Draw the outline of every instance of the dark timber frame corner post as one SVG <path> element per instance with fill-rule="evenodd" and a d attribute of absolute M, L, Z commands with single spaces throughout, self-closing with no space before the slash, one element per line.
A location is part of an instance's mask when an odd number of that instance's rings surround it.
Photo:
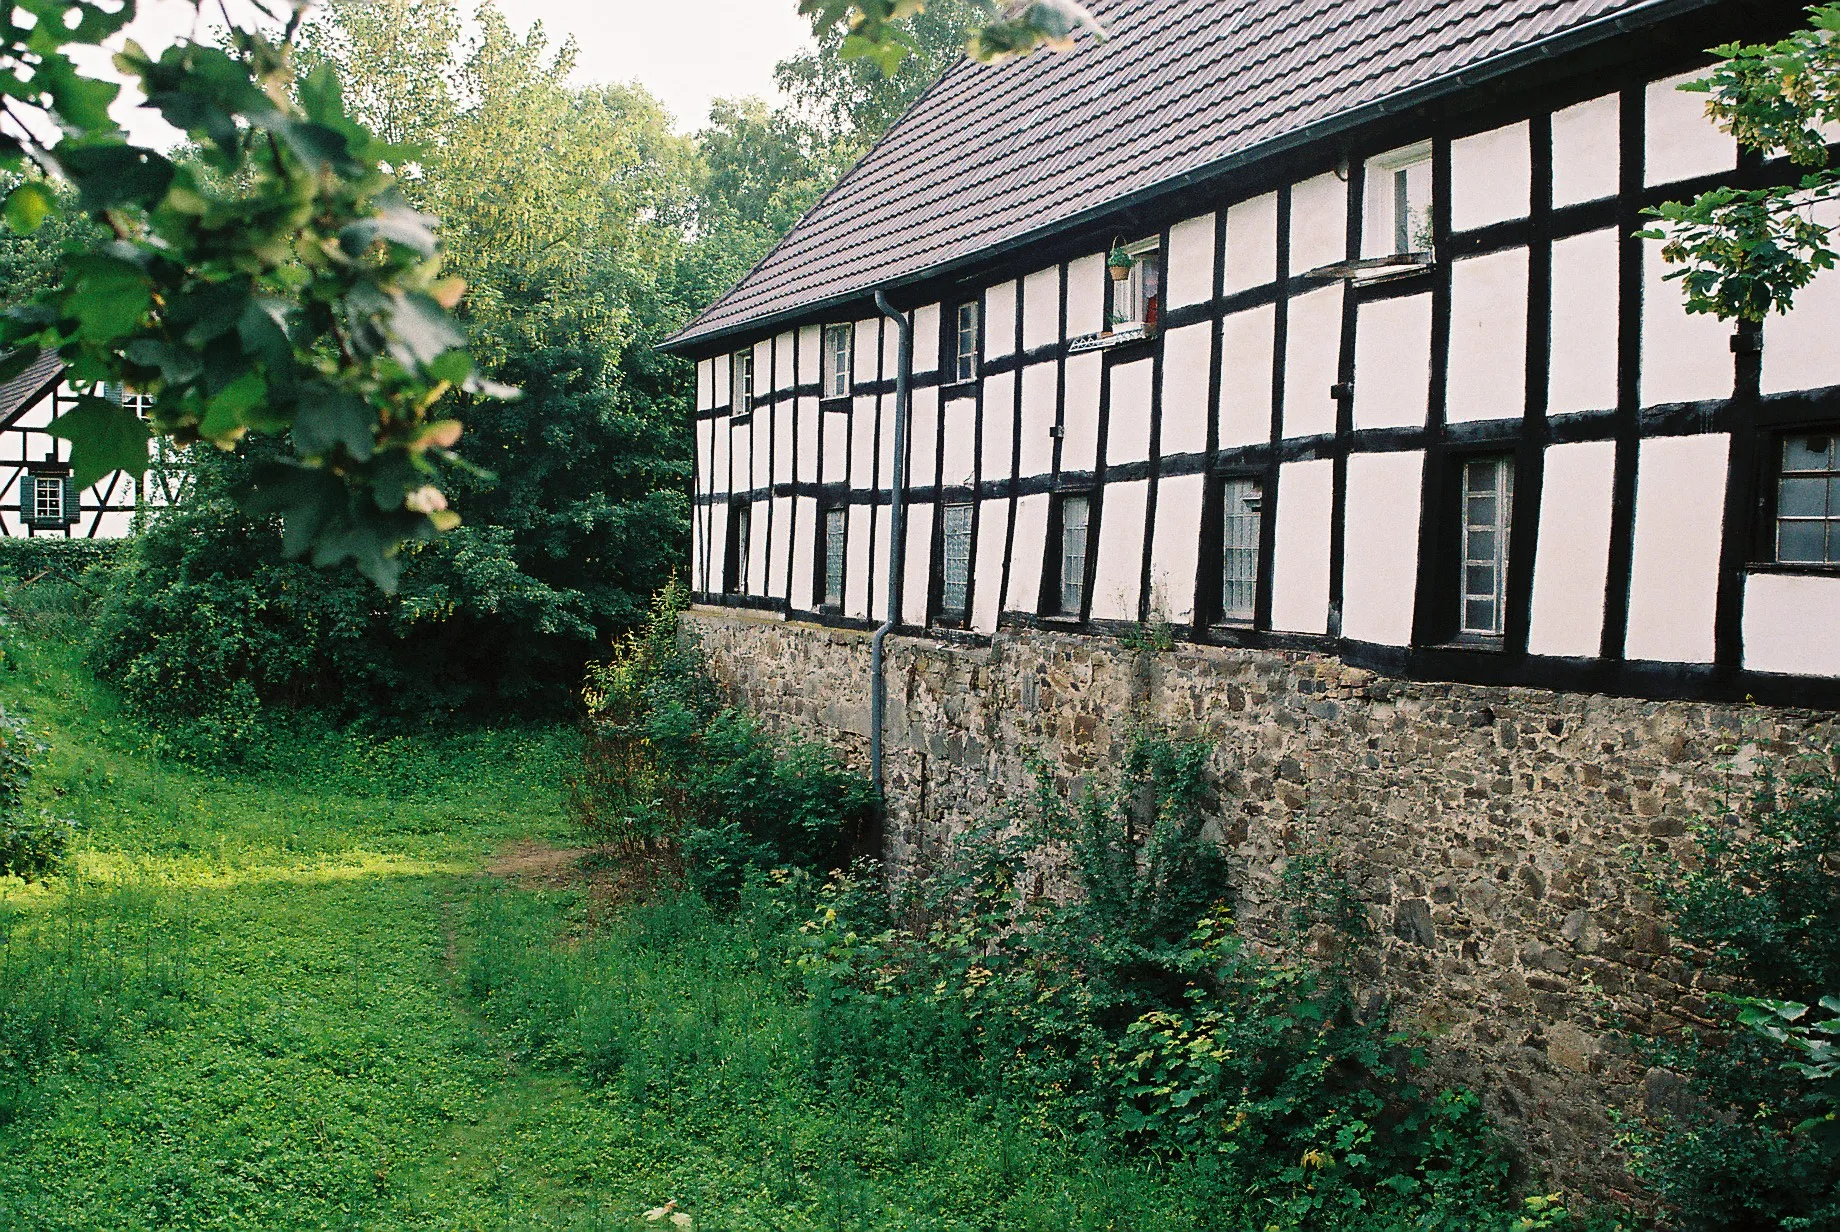
<path fill-rule="evenodd" d="M 884 660 L 886 636 L 900 620 L 905 551 L 903 494 L 906 484 L 907 450 L 906 446 L 912 352 L 912 324 L 907 316 L 896 311 L 882 290 L 875 291 L 875 303 L 885 317 L 897 324 L 899 339 L 895 392 L 894 465 L 891 477 L 889 564 L 886 619 L 874 632 L 871 643 L 871 777 L 878 797 L 885 799 L 883 768 L 883 741 L 886 698 Z"/>

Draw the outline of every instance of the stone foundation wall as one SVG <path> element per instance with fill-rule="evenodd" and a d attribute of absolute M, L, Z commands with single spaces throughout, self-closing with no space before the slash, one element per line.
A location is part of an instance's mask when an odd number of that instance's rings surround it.
<path fill-rule="evenodd" d="M 1314 654 L 1196 647 L 1136 651 L 1108 638 L 1003 630 L 986 646 L 890 637 L 886 760 L 891 812 L 885 855 L 896 872 L 926 865 L 951 831 L 1024 788 L 1026 752 L 1038 751 L 1071 777 L 1104 772 L 1118 757 L 1134 714 L 1215 744 L 1223 839 L 1236 859 L 1231 893 L 1255 933 L 1270 916 L 1285 861 L 1299 852 L 1326 852 L 1357 890 L 1376 928 L 1356 963 L 1359 996 L 1389 998 L 1399 1022 L 1423 1032 L 1441 1076 L 1480 1091 L 1491 1114 L 1527 1159 L 1567 1187 L 1610 1196 L 1627 1187 L 1606 1110 L 1636 1111 L 1674 1096 L 1672 1076 L 1643 1068 L 1629 1035 L 1673 1031 L 1708 1014 L 1706 980 L 1677 949 L 1634 867 L 1639 858 L 1684 853 L 1694 818 L 1738 825 L 1758 769 L 1774 760 L 1826 752 L 1840 735 L 1836 714 L 1393 680 Z M 736 696 L 774 729 L 816 736 L 867 760 L 869 635 L 699 608 L 683 618 Z"/>

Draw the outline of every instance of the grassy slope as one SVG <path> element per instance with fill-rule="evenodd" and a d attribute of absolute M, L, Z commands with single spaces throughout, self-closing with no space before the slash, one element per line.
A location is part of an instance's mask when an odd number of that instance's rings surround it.
<path fill-rule="evenodd" d="M 789 998 L 769 937 L 749 937 L 687 905 L 639 913 L 586 945 L 557 939 L 581 935 L 586 905 L 573 892 L 521 889 L 482 874 L 490 855 L 515 838 L 570 839 L 557 790 L 570 752 L 564 732 L 491 732 L 437 742 L 318 737 L 291 750 L 286 770 L 214 774 L 161 761 L 83 669 L 76 647 L 45 637 L 27 644 L 23 669 L 0 676 L 0 703 L 26 711 L 53 749 L 33 785 L 38 802 L 84 824 L 74 877 L 46 887 L 0 880 L 0 993 L 34 953 L 56 981 L 72 970 L 108 985 L 94 1003 L 121 1016 L 107 1041 L 85 1040 L 33 1088 L 35 1107 L 0 1127 L 0 1229 L 634 1228 L 636 1213 L 673 1197 L 697 1214 L 699 1232 L 746 1228 L 1050 1229 L 1208 1226 L 1205 1215 L 1162 1207 L 1169 1190 L 1132 1170 L 1040 1146 L 1040 1130 L 986 1110 L 829 1094 L 812 1084 L 806 1011 Z M 520 1035 L 517 1004 L 474 1013 L 481 972 L 497 964 L 505 978 L 499 997 L 600 995 L 607 1040 L 633 1042 L 592 1084 L 541 1042 Z"/>

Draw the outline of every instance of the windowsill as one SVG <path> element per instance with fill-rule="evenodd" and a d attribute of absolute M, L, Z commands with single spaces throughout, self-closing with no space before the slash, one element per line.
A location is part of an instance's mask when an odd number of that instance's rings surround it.
<path fill-rule="evenodd" d="M 1068 625 L 1078 625 L 1081 621 L 1079 614 L 1057 613 L 1050 613 L 1039 618 L 1046 622 Z"/>
<path fill-rule="evenodd" d="M 975 377 L 964 381 L 956 381 L 942 385 L 940 389 L 940 396 L 942 400 L 965 397 L 972 397 L 977 394 L 979 386 L 979 379 Z"/>
<path fill-rule="evenodd" d="M 751 409 L 750 411 L 731 412 L 730 419 L 731 427 L 751 423 L 753 413 Z"/>
<path fill-rule="evenodd" d="M 852 407 L 852 398 L 848 395 L 838 395 L 819 398 L 819 410 L 824 411 L 849 411 Z"/>
<path fill-rule="evenodd" d="M 1505 636 L 1470 633 L 1460 633 L 1445 641 L 1433 644 L 1432 649 L 1447 650 L 1456 650 L 1489 653 L 1502 653 L 1505 649 Z"/>
<path fill-rule="evenodd" d="M 1111 331 L 1080 336 L 1070 340 L 1067 348 L 1068 354 L 1076 354 L 1094 350 L 1108 349 L 1151 340 L 1157 336 L 1157 329 L 1140 324 L 1114 326 Z"/>
<path fill-rule="evenodd" d="M 1840 564 L 1777 562 L 1755 562 L 1745 566 L 1746 573 L 1777 575 L 1835 577 L 1840 577 Z"/>
<path fill-rule="evenodd" d="M 1255 631 L 1255 622 L 1251 619 L 1238 620 L 1234 618 L 1212 622 L 1207 627 L 1209 632 L 1217 634 L 1241 634 Z"/>

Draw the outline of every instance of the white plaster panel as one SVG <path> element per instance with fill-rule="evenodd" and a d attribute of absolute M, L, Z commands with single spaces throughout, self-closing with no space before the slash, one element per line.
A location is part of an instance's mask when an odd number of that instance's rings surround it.
<path fill-rule="evenodd" d="M 774 497 L 771 502 L 772 509 L 766 584 L 766 593 L 772 598 L 786 598 L 788 593 L 788 570 L 793 541 L 793 497 Z"/>
<path fill-rule="evenodd" d="M 1292 186 L 1291 202 L 1289 269 L 1294 276 L 1320 266 L 1344 260 L 1347 256 L 1347 186 L 1334 172 L 1328 172 Z"/>
<path fill-rule="evenodd" d="M 986 400 L 982 411 L 980 457 L 980 475 L 986 479 L 1009 478 L 1012 469 L 1015 428 L 1014 406 L 1013 397 L 1006 397 L 999 401 Z"/>
<path fill-rule="evenodd" d="M 1055 440 L 1050 434 L 1056 422 L 1057 370 L 1053 362 L 1027 366 L 1022 373 L 1022 402 L 1019 474 L 1023 477 L 1048 474 L 1052 471 Z M 986 403 L 994 408 L 997 404 L 995 391 L 999 380 L 1003 381 L 1006 395 L 1013 376 L 1005 373 L 1001 378 L 993 377 L 986 383 Z"/>
<path fill-rule="evenodd" d="M 792 482 L 794 458 L 796 447 L 795 425 L 792 402 L 788 400 L 773 407 L 771 413 L 774 424 L 772 435 L 774 464 L 773 469 L 773 483 L 779 484 Z"/>
<path fill-rule="evenodd" d="M 1201 518 L 1205 479 L 1203 475 L 1181 475 L 1161 479 L 1157 491 L 1157 506 L 1152 548 L 1150 610 L 1151 619 L 1188 624 L 1193 616 Z"/>
<path fill-rule="evenodd" d="M 769 523 L 771 502 L 767 500 L 752 501 L 749 528 L 747 594 L 764 597 L 767 593 L 768 575 L 768 559 L 771 539 Z"/>
<path fill-rule="evenodd" d="M 729 513 L 726 502 L 711 506 L 709 510 L 708 535 L 707 577 L 706 590 L 712 592 L 722 591 L 726 575 L 727 526 Z"/>
<path fill-rule="evenodd" d="M 713 381 L 714 359 L 705 359 L 697 363 L 697 378 L 696 409 L 701 410 L 712 409 L 714 405 L 713 396 Z"/>
<path fill-rule="evenodd" d="M 881 330 L 880 317 L 863 320 L 855 323 L 851 377 L 854 386 L 873 382 L 879 379 L 877 364 Z"/>
<path fill-rule="evenodd" d="M 816 521 L 817 517 L 817 500 L 809 497 L 798 497 L 794 503 L 793 546 L 791 568 L 791 585 L 788 598 L 790 606 L 797 610 L 810 611 L 815 609 L 813 590 L 815 575 L 814 553 L 818 538 Z"/>
<path fill-rule="evenodd" d="M 1068 358 L 1065 362 L 1065 387 L 1061 471 L 1092 471 L 1096 464 L 1100 383 L 1103 378 L 1102 353 L 1094 351 Z"/>
<path fill-rule="evenodd" d="M 895 453 L 896 399 L 891 394 L 882 400 L 878 410 L 879 421 L 877 487 L 885 488 L 892 485 Z"/>
<path fill-rule="evenodd" d="M 1026 350 L 1032 350 L 1057 342 L 1060 336 L 1059 305 L 1060 273 L 1058 267 L 1051 267 L 1026 276 L 1023 283 L 1024 320 L 1023 327 L 1023 345 Z"/>
<path fill-rule="evenodd" d="M 1743 665 L 1747 670 L 1830 677 L 1840 676 L 1840 580 L 1832 577 L 1773 574 L 1751 574 L 1745 580 L 1743 624 Z"/>
<path fill-rule="evenodd" d="M 873 521 L 871 572 L 868 581 L 870 616 L 878 620 L 886 617 L 888 603 L 888 580 L 890 561 L 890 531 L 891 521 L 886 507 L 881 507 Z"/>
<path fill-rule="evenodd" d="M 1092 334 L 1103 330 L 1105 285 L 1109 277 L 1102 254 L 1093 253 L 1068 263 L 1067 333 L 1070 338 Z"/>
<path fill-rule="evenodd" d="M 1330 389 L 1338 380 L 1344 286 L 1338 282 L 1291 299 L 1288 310 L 1283 417 L 1283 432 L 1286 437 L 1309 436 L 1334 432 L 1337 408 Z"/>
<path fill-rule="evenodd" d="M 1110 372 L 1111 388 L 1106 449 L 1108 465 L 1144 461 L 1149 458 L 1152 385 L 1154 366 L 1151 360 L 1144 360 L 1115 367 Z"/>
<path fill-rule="evenodd" d="M 882 350 L 878 378 L 892 380 L 898 372 L 900 331 L 896 324 L 883 318 L 884 324 L 881 332 Z"/>
<path fill-rule="evenodd" d="M 1453 230 L 1462 231 L 1528 216 L 1531 190 L 1530 127 L 1526 120 L 1452 141 L 1451 148 L 1451 223 Z"/>
<path fill-rule="evenodd" d="M 1140 480 L 1106 485 L 1099 511 L 1100 524 L 1090 609 L 1091 616 L 1097 619 L 1136 620 L 1141 579 L 1148 491 L 1148 482 Z"/>
<path fill-rule="evenodd" d="M 856 488 L 871 488 L 877 486 L 877 478 L 874 471 L 875 460 L 876 400 L 873 396 L 856 397 L 853 410 L 850 440 L 850 485 Z"/>
<path fill-rule="evenodd" d="M 1357 314 L 1353 414 L 1355 428 L 1423 426 L 1427 420 L 1430 365 L 1431 297 L 1426 294 L 1370 301 L 1360 305 Z"/>
<path fill-rule="evenodd" d="M 1561 414 L 1613 408 L 1616 404 L 1618 379 L 1618 241 L 1616 229 L 1604 229 L 1558 240 L 1552 246 L 1551 337 L 1548 397 L 1548 414 Z"/>
<path fill-rule="evenodd" d="M 915 374 L 935 372 L 939 368 L 941 305 L 929 304 L 920 307 L 913 315 L 912 369 Z"/>
<path fill-rule="evenodd" d="M 1164 335 L 1163 378 L 1160 451 L 1163 456 L 1201 452 L 1206 449 L 1212 327 L 1207 321 L 1169 331 Z"/>
<path fill-rule="evenodd" d="M 707 477 L 707 490 L 716 493 L 728 493 L 731 489 L 731 447 L 734 434 L 727 417 L 719 417 L 711 421 L 712 441 L 712 461 Z"/>
<path fill-rule="evenodd" d="M 1169 235 L 1169 250 L 1165 264 L 1164 283 L 1167 305 L 1173 308 L 1201 302 L 1211 298 L 1213 289 L 1215 215 L 1211 213 L 1197 218 L 1186 219 L 1172 226 Z"/>
<path fill-rule="evenodd" d="M 848 509 L 845 551 L 845 614 L 857 618 L 867 618 L 869 614 L 870 526 L 870 507 L 865 505 L 850 505 Z"/>
<path fill-rule="evenodd" d="M 1349 457 L 1346 484 L 1342 633 L 1351 639 L 1400 647 L 1410 644 L 1414 610 L 1423 454 L 1416 452 L 1354 454 Z"/>
<path fill-rule="evenodd" d="M 1584 101 L 1552 113 L 1553 206 L 1560 207 L 1614 196 L 1618 190 L 1620 173 L 1620 99 L 1615 93 Z"/>
<path fill-rule="evenodd" d="M 939 399 L 937 388 L 926 388 L 912 391 L 908 482 L 910 487 L 924 487 L 933 485 L 937 481 L 939 450 Z"/>
<path fill-rule="evenodd" d="M 1333 491 L 1333 461 L 1324 459 L 1286 464 L 1280 468 L 1272 571 L 1272 627 L 1277 630 L 1310 633 L 1326 633 L 1330 575 L 1329 554 Z"/>
<path fill-rule="evenodd" d="M 823 483 L 841 483 L 848 479 L 850 413 L 846 412 L 825 412 L 822 417 L 821 442 L 823 458 L 820 478 Z"/>
<path fill-rule="evenodd" d="M 1660 254 L 1661 241 L 1643 241 L 1643 285 L 1640 396 L 1642 406 L 1730 397 L 1735 385 L 1734 357 L 1729 349 L 1733 326 L 1709 314 L 1689 314 L 1685 307 L 1685 292 L 1679 281 L 1666 281 L 1665 274 L 1671 270 Z"/>
<path fill-rule="evenodd" d="M 713 394 L 713 405 L 717 407 L 730 407 L 732 402 L 731 357 L 726 353 L 711 360 L 714 383 Z"/>
<path fill-rule="evenodd" d="M 1601 645 L 1614 487 L 1615 443 L 1607 440 L 1554 445 L 1546 450 L 1533 582 L 1529 650 L 1532 654 L 1571 657 L 1598 657 Z"/>
<path fill-rule="evenodd" d="M 975 631 L 987 634 L 995 631 L 1001 606 L 1002 570 L 1008 532 L 1009 501 L 1005 498 L 984 500 L 980 504 L 973 570 L 970 618 Z"/>
<path fill-rule="evenodd" d="M 1723 434 L 1645 439 L 1640 447 L 1625 655 L 1628 659 L 1679 662 L 1711 662 L 1714 651 L 1714 619 L 1729 438 Z"/>
<path fill-rule="evenodd" d="M 944 440 L 942 454 L 941 482 L 943 486 L 970 486 L 975 476 L 976 449 L 977 403 L 971 399 L 954 399 L 946 402 L 944 409 Z"/>
<path fill-rule="evenodd" d="M 772 390 L 770 365 L 772 361 L 774 339 L 768 338 L 759 341 L 752 346 L 754 403 L 758 406 Z"/>
<path fill-rule="evenodd" d="M 984 296 L 985 356 L 989 359 L 1013 354 L 1015 348 L 1016 306 L 1017 284 L 1012 280 L 987 289 Z"/>
<path fill-rule="evenodd" d="M 798 335 L 798 365 L 800 382 L 809 386 L 819 383 L 821 367 L 820 351 L 821 343 L 821 326 L 807 326 L 800 329 Z"/>
<path fill-rule="evenodd" d="M 1273 353 L 1275 342 L 1275 306 L 1267 305 L 1228 315 L 1223 320 L 1219 423 L 1219 444 L 1224 448 L 1268 441 L 1271 437 Z"/>
<path fill-rule="evenodd" d="M 819 456 L 818 441 L 818 426 L 820 413 L 817 399 L 809 397 L 796 399 L 797 411 L 797 458 L 796 463 L 798 476 L 803 481 L 811 481 L 817 476 Z"/>
<path fill-rule="evenodd" d="M 1524 248 L 1512 248 L 1488 255 L 1455 261 L 1452 268 L 1450 350 L 1447 374 L 1447 418 L 1450 422 L 1521 417 L 1525 412 L 1526 338 L 1528 298 L 1528 251 Z"/>
<path fill-rule="evenodd" d="M 932 531 L 935 507 L 930 501 L 909 506 L 905 516 L 906 546 L 903 571 L 902 621 L 917 626 L 926 624 L 931 568 Z"/>
<path fill-rule="evenodd" d="M 773 343 L 772 388 L 776 391 L 790 390 L 793 386 L 793 367 L 796 336 L 794 332 L 788 331 L 775 336 Z"/>
<path fill-rule="evenodd" d="M 709 516 L 707 506 L 695 506 L 692 512 L 692 531 L 689 582 L 692 591 L 708 591 L 704 545 Z"/>
<path fill-rule="evenodd" d="M 712 481 L 714 420 L 698 420 L 695 425 L 695 491 L 703 492 L 708 490 Z"/>
<path fill-rule="evenodd" d="M 1277 198 L 1276 193 L 1268 193 L 1233 205 L 1228 209 L 1224 261 L 1224 292 L 1230 293 L 1268 284 L 1276 279 L 1276 244 Z"/>
<path fill-rule="evenodd" d="M 754 486 L 752 449 L 754 425 L 750 422 L 731 429 L 730 438 L 731 455 L 730 478 L 730 489 L 736 491 L 748 491 Z"/>
<path fill-rule="evenodd" d="M 1042 566 L 1044 562 L 1049 495 L 1042 493 L 1020 497 L 1017 502 L 1016 523 L 1014 528 L 1008 591 L 1004 601 L 1005 610 L 1035 612 L 1038 608 Z"/>
<path fill-rule="evenodd" d="M 1794 307 L 1786 315 L 1770 317 L 1764 325 L 1764 348 L 1762 356 L 1762 392 L 1769 393 L 1818 388 L 1840 384 L 1840 270 L 1827 270 L 1819 273 L 1813 281 L 1795 294 Z M 1813 220 L 1832 227 L 1840 226 L 1840 204 L 1826 203 L 1812 212 Z"/>
<path fill-rule="evenodd" d="M 1737 144 L 1704 113 L 1708 95 L 1681 92 L 1678 85 L 1705 76 L 1703 69 L 1650 83 L 1645 90 L 1645 183 L 1655 185 L 1735 169 Z"/>

